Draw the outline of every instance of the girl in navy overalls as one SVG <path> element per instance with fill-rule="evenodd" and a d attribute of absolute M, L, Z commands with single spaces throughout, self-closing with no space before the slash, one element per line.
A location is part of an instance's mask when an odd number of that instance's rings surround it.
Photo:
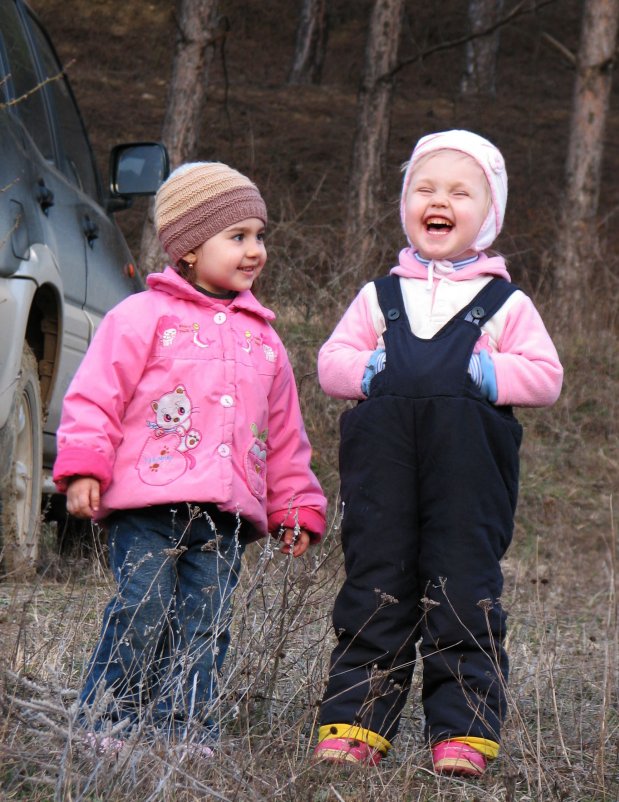
<path fill-rule="evenodd" d="M 508 193 L 504 160 L 494 145 L 472 132 L 455 130 L 426 136 L 417 143 L 405 173 L 401 204 L 402 223 L 411 247 L 405 248 L 388 276 L 365 285 L 319 353 L 320 384 L 330 396 L 361 401 L 342 416 L 340 456 L 342 531 L 346 578 L 334 605 L 333 622 L 338 642 L 332 654 L 328 685 L 322 702 L 317 759 L 377 764 L 390 748 L 410 686 L 417 648 L 423 661 L 423 703 L 435 772 L 480 775 L 498 752 L 501 721 L 504 716 L 508 661 L 504 650 L 505 616 L 501 606 L 502 578 L 500 562 L 510 542 L 517 499 L 521 427 L 512 413 L 512 405 L 548 406 L 558 399 L 563 371 L 554 346 L 532 301 L 511 283 L 503 258 L 484 253 L 501 230 Z"/>

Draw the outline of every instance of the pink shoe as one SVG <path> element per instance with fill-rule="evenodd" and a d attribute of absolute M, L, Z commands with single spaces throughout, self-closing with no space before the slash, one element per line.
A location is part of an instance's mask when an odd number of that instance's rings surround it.
<path fill-rule="evenodd" d="M 215 756 L 215 753 L 213 749 L 204 743 L 191 743 L 187 744 L 181 744 L 179 748 L 179 756 L 181 760 L 186 759 L 205 760 L 209 760 Z"/>
<path fill-rule="evenodd" d="M 115 757 L 120 753 L 124 746 L 124 741 L 110 736 L 102 736 L 93 732 L 88 732 L 84 737 L 86 744 L 98 755 L 105 755 Z"/>
<path fill-rule="evenodd" d="M 479 777 L 484 773 L 487 767 L 487 759 L 482 753 L 465 743 L 455 740 L 449 740 L 438 744 L 432 748 L 432 756 L 435 774 L 440 774 Z"/>
<path fill-rule="evenodd" d="M 374 749 L 364 742 L 355 739 L 341 738 L 331 738 L 322 740 L 314 749 L 314 760 L 335 763 L 352 763 L 375 766 L 382 760 L 383 756 L 379 750 Z"/>

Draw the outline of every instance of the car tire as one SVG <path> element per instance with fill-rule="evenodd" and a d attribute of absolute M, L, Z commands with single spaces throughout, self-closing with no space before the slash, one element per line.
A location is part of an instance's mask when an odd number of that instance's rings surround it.
<path fill-rule="evenodd" d="M 58 553 L 64 557 L 84 557 L 92 553 L 95 548 L 95 535 L 96 529 L 91 520 L 74 517 L 67 512 L 65 495 L 55 494 L 44 498 L 42 508 L 45 521 L 55 522 L 57 533 L 56 541 Z"/>
<path fill-rule="evenodd" d="M 23 350 L 21 365 L 13 407 L 2 439 L 8 446 L 11 455 L 9 472 L 0 489 L 0 553 L 5 574 L 18 576 L 31 573 L 35 570 L 38 557 L 41 520 L 42 469 L 43 435 L 42 431 L 43 415 L 37 361 L 27 342 Z"/>

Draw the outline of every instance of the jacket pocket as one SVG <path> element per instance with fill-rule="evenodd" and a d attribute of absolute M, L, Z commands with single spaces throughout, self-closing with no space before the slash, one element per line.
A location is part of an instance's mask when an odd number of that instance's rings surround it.
<path fill-rule="evenodd" d="M 251 441 L 246 451 L 244 460 L 245 468 L 246 480 L 252 493 L 258 498 L 264 498 L 266 490 L 267 458 L 266 438 L 257 434 Z"/>

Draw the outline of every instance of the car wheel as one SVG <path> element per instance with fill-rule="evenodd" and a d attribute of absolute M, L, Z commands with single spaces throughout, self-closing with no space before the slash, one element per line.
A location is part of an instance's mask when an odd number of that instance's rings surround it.
<path fill-rule="evenodd" d="M 7 439 L 11 455 L 10 470 L 0 489 L 0 543 L 5 573 L 20 574 L 29 573 L 34 570 L 38 556 L 41 509 L 42 475 L 42 406 L 37 361 L 30 347 L 25 343 L 23 353 L 14 406 L 7 425 L 9 430 Z"/>
<path fill-rule="evenodd" d="M 97 528 L 91 520 L 76 518 L 67 512 L 65 495 L 55 494 L 44 498 L 42 509 L 45 521 L 56 522 L 57 536 L 57 549 L 60 555 L 68 557 L 74 556 L 79 557 L 87 557 L 96 549 L 96 536 Z"/>

